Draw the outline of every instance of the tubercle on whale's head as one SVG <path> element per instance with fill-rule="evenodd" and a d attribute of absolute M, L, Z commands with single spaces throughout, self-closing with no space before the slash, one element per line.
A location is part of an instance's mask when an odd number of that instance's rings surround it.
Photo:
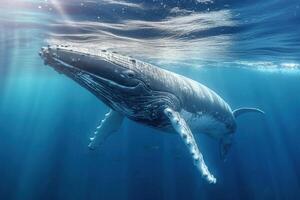
<path fill-rule="evenodd" d="M 109 82 L 114 83 L 125 86 L 136 86 L 139 82 L 137 75 L 135 71 L 125 66 L 121 65 L 114 64 L 103 57 L 97 55 L 93 55 L 86 53 L 72 50 L 69 46 L 54 45 L 52 46 L 48 45 L 47 47 L 42 47 L 39 53 L 43 60 L 45 64 L 50 66 L 60 73 L 62 73 L 70 76 L 70 74 L 74 73 L 78 73 L 87 74 L 90 76 L 98 77 Z"/>

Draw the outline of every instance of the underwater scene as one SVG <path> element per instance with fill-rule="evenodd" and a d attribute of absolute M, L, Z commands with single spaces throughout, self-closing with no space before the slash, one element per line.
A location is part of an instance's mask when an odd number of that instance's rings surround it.
<path fill-rule="evenodd" d="M 300 200 L 300 4 L 298 0 L 88 0 L 0 0 L 0 200 L 193 200 Z"/>

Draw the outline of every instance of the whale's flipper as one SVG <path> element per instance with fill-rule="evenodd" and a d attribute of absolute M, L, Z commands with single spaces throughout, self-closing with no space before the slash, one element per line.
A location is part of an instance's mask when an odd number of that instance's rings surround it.
<path fill-rule="evenodd" d="M 179 134 L 184 141 L 189 150 L 192 155 L 195 164 L 205 178 L 209 183 L 216 183 L 216 179 L 215 178 L 209 171 L 204 161 L 203 156 L 200 151 L 197 145 L 193 135 L 188 125 L 187 125 L 185 120 L 181 117 L 179 113 L 175 111 L 170 108 L 165 108 L 164 113 L 169 119 L 173 127 Z"/>
<path fill-rule="evenodd" d="M 233 114 L 235 118 L 236 118 L 241 115 L 245 113 L 254 112 L 258 113 L 265 114 L 265 112 L 257 108 L 243 107 L 245 108 L 240 108 L 233 111 Z"/>
<path fill-rule="evenodd" d="M 102 120 L 100 125 L 99 125 L 94 133 L 94 135 L 91 139 L 91 141 L 88 147 L 93 150 L 98 146 L 100 146 L 111 134 L 119 129 L 122 123 L 124 116 L 115 111 L 111 110 L 110 111 L 110 112 L 106 114 L 104 119 Z"/>
<path fill-rule="evenodd" d="M 220 156 L 223 161 L 226 161 L 226 157 L 232 145 L 232 135 L 227 135 L 229 136 L 226 136 L 221 139 L 219 144 L 220 144 L 219 146 Z"/>

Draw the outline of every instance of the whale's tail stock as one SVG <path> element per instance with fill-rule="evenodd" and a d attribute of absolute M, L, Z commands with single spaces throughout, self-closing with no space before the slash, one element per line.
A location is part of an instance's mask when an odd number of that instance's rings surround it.
<path fill-rule="evenodd" d="M 220 155 L 221 159 L 225 161 L 227 155 L 232 145 L 233 139 L 233 135 L 231 134 L 225 137 L 220 140 Z M 262 110 L 257 108 L 247 107 L 241 107 L 243 108 L 239 108 L 233 111 L 233 114 L 235 118 L 239 117 L 241 115 L 248 113 L 254 113 L 263 114 L 264 116 L 265 112 Z"/>

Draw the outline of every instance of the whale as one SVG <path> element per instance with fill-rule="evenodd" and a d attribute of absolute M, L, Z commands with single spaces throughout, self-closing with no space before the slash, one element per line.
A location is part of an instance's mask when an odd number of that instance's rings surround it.
<path fill-rule="evenodd" d="M 49 45 L 41 48 L 39 54 L 43 60 L 45 65 L 48 65 L 58 72 L 70 78 L 92 93 L 111 110 L 103 118 L 90 139 L 89 148 L 93 150 L 102 145 L 108 137 L 119 130 L 125 118 L 156 129 L 163 133 L 175 133 L 181 138 L 189 153 L 195 166 L 199 171 L 203 178 L 209 183 L 216 183 L 216 179 L 207 166 L 200 148 L 195 139 L 195 134 L 201 133 L 209 136 L 219 141 L 220 151 L 220 155 L 223 160 L 226 157 L 232 144 L 232 140 L 237 128 L 236 119 L 239 116 L 249 112 L 264 114 L 262 110 L 252 107 L 244 107 L 232 110 L 228 103 L 224 100 L 215 92 L 204 85 L 187 77 L 181 75 L 131 57 L 107 50 L 99 50 L 89 51 L 85 49 L 73 48 L 71 46 L 57 45 Z"/>

